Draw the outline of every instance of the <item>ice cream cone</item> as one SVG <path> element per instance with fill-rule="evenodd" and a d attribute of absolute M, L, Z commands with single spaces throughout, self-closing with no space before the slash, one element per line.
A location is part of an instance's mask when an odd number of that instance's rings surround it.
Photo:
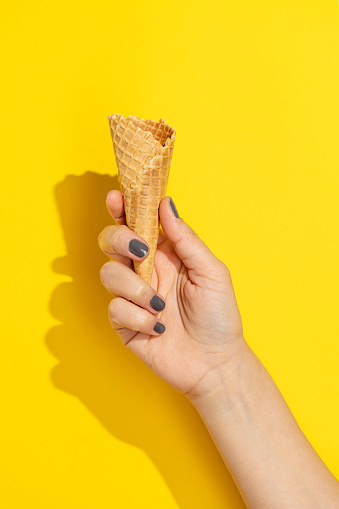
<path fill-rule="evenodd" d="M 125 118 L 117 113 L 108 117 L 121 187 L 121 191 L 124 199 L 127 226 L 139 236 L 146 240 L 150 248 L 148 257 L 143 261 L 134 261 L 135 272 L 143 278 L 147 283 L 151 285 L 155 254 L 159 233 L 159 205 L 161 200 L 165 196 L 176 133 L 174 128 L 168 125 L 164 119 L 157 121 L 147 120 L 131 115 Z"/>

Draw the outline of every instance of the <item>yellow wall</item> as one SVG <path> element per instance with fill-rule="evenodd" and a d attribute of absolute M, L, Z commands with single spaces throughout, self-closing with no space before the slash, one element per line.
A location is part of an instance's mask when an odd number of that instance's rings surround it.
<path fill-rule="evenodd" d="M 117 186 L 116 169 L 107 118 L 113 112 L 165 119 L 178 130 L 168 190 L 181 214 L 231 270 L 244 323 L 246 339 L 276 381 L 305 434 L 334 474 L 339 477 L 339 369 L 339 262 L 339 8 L 336 0 L 195 0 L 161 1 L 59 1 L 8 2 L 2 10 L 1 144 L 1 208 L 3 228 L 1 242 L 2 347 L 1 356 L 1 509 L 143 508 L 148 509 L 245 508 L 239 494 L 198 414 L 185 398 L 159 379 L 123 346 L 108 324 L 107 307 L 110 297 L 99 281 L 99 269 L 106 259 L 98 250 L 97 235 L 111 221 L 104 205 L 107 191 Z"/>

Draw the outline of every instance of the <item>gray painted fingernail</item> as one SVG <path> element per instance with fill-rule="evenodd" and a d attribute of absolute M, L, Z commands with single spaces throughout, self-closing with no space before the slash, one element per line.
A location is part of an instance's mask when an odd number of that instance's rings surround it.
<path fill-rule="evenodd" d="M 151 307 L 155 310 L 158 311 L 162 311 L 165 307 L 165 302 L 161 298 L 156 295 L 155 295 L 151 298 L 150 303 Z"/>
<path fill-rule="evenodd" d="M 180 217 L 177 210 L 175 205 L 171 197 L 170 199 L 170 206 L 174 215 L 176 218 L 180 218 Z"/>
<path fill-rule="evenodd" d="M 154 327 L 154 331 L 160 334 L 161 334 L 165 331 L 165 327 L 162 323 L 158 322 L 157 322 Z"/>
<path fill-rule="evenodd" d="M 139 241 L 135 239 L 134 239 L 129 242 L 129 248 L 130 252 L 134 254 L 139 257 L 144 257 L 148 252 L 148 246 Z"/>

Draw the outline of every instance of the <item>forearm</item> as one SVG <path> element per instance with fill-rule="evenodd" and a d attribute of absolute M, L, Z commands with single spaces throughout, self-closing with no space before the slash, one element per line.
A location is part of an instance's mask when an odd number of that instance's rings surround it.
<path fill-rule="evenodd" d="M 203 419 L 249 509 L 311 509 L 315 508 L 328 509 L 339 509 L 339 483 L 325 465 L 302 432 L 272 378 L 250 348 L 246 344 L 242 357 L 231 374 L 222 368 L 214 370 L 210 377 L 212 383 L 209 390 L 204 394 L 191 400 Z"/>

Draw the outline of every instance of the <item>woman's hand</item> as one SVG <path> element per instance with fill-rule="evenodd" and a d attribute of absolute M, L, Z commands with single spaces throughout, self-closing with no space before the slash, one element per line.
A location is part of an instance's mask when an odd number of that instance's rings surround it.
<path fill-rule="evenodd" d="M 173 202 L 169 197 L 163 198 L 159 209 L 161 226 L 151 287 L 133 271 L 133 260 L 144 260 L 148 254 L 148 247 L 145 241 L 133 233 L 126 225 L 122 194 L 118 191 L 110 191 L 107 196 L 107 208 L 117 224 L 105 228 L 99 235 L 99 247 L 112 259 L 101 268 L 101 279 L 104 285 L 115 297 L 109 304 L 109 316 L 111 323 L 126 347 L 130 348 L 140 359 L 160 377 L 188 397 L 199 397 L 210 390 L 215 384 L 224 383 L 225 366 L 230 376 L 237 370 L 242 349 L 246 344 L 243 337 L 241 320 L 228 268 L 209 249 L 193 230 L 179 217 Z M 223 369 L 223 377 L 219 377 L 221 365 Z"/>

